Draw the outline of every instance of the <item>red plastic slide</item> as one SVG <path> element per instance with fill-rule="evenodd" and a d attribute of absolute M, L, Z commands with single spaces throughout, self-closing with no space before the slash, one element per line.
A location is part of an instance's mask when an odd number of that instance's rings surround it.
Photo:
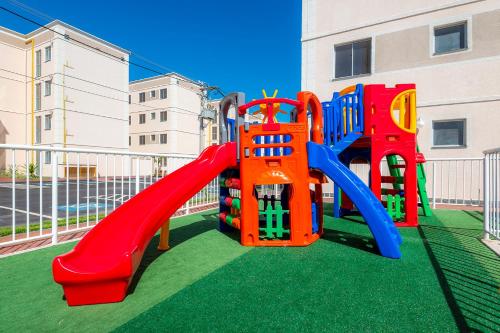
<path fill-rule="evenodd" d="M 231 142 L 218 146 L 212 146 L 203 151 L 197 159 L 157 182 L 130 199 L 95 226 L 69 253 L 56 257 L 53 262 L 53 275 L 56 282 L 62 285 L 67 302 L 70 306 L 123 301 L 126 295 L 127 289 L 151 239 L 167 219 L 189 199 L 226 168 L 236 165 L 236 144 Z"/>

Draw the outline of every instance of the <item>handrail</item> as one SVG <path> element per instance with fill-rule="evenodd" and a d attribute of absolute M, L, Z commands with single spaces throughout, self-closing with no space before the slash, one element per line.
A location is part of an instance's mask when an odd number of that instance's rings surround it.
<path fill-rule="evenodd" d="M 489 149 L 484 151 L 483 150 L 483 154 L 489 154 L 500 153 L 500 147 L 498 148 Z"/>
<path fill-rule="evenodd" d="M 323 108 L 325 127 L 324 125 L 325 144 L 334 146 L 339 143 L 348 135 L 352 133 L 362 133 L 364 126 L 363 86 L 362 84 L 356 84 L 358 85 L 348 87 L 339 92 L 334 93 L 331 101 L 322 103 Z"/>
<path fill-rule="evenodd" d="M 15 144 L 0 144 L 0 149 L 26 150 L 39 151 L 65 152 L 76 153 L 102 154 L 113 155 L 124 155 L 128 156 L 149 157 L 160 157 L 183 158 L 196 158 L 198 155 L 182 154 L 164 154 L 144 153 L 124 151 L 112 150 L 97 150 L 93 149 L 73 148 L 54 147 L 48 146 L 35 146 Z"/>

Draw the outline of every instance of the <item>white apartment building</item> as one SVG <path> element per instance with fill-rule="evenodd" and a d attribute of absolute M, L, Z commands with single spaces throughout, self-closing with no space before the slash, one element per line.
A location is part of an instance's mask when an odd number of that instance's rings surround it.
<path fill-rule="evenodd" d="M 417 104 L 420 128 L 418 137 L 420 145 L 427 158 L 456 157 L 481 157 L 483 150 L 500 146 L 498 131 L 500 117 L 500 2 L 493 0 L 362 0 L 358 1 L 338 0 L 303 0 L 302 23 L 302 89 L 316 92 L 322 101 L 330 100 L 333 92 L 357 83 L 381 83 L 390 86 L 399 83 L 417 83 Z"/>
<path fill-rule="evenodd" d="M 64 147 L 115 150 L 127 150 L 128 122 L 128 108 L 129 52 L 108 42 L 60 21 L 53 21 L 44 27 L 24 35 L 0 26 L 0 143 L 55 146 Z M 5 168 L 8 160 L 5 150 L 0 158 L 0 169 Z M 50 162 L 50 152 L 43 157 L 45 163 Z"/>
<path fill-rule="evenodd" d="M 129 146 L 131 151 L 136 152 L 180 154 L 197 156 L 204 147 L 204 143 L 201 134 L 201 122 L 202 100 L 204 92 L 203 84 L 176 73 L 168 74 L 129 82 L 129 101 L 130 105 L 129 120 Z"/>

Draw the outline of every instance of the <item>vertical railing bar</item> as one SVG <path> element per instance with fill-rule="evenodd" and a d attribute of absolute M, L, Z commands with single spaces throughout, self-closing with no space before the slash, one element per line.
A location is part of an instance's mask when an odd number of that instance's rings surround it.
<path fill-rule="evenodd" d="M 16 161 L 15 154 L 16 156 L 16 151 L 14 148 L 12 151 L 12 164 L 11 168 L 12 176 L 12 192 L 11 197 L 12 195 L 12 240 L 14 241 L 16 238 L 16 172 L 17 168 L 16 165 Z"/>
<path fill-rule="evenodd" d="M 104 201 L 104 215 L 107 216 L 108 214 L 108 208 L 107 210 L 108 203 L 107 205 L 108 199 L 108 156 L 109 155 L 105 154 L 105 177 L 104 184 L 105 188 L 104 193 L 105 198 Z"/>
<path fill-rule="evenodd" d="M 455 194 L 454 203 L 457 204 L 458 204 L 458 160 L 455 160 L 455 184 L 454 188 Z"/>
<path fill-rule="evenodd" d="M 99 219 L 99 154 L 96 154 L 96 176 L 95 174 L 96 182 L 96 208 L 95 210 L 96 214 L 95 219 L 95 223 L 98 223 Z"/>
<path fill-rule="evenodd" d="M 464 176 L 466 176 L 466 170 L 465 172 L 466 167 L 465 166 L 466 164 L 464 160 L 462 164 L 462 168 L 463 190 L 462 188 L 463 192 L 462 194 L 463 198 L 462 201 L 462 205 L 465 205 L 466 195 L 465 189 L 466 185 L 465 183 L 465 179 L 468 179 Z M 470 178 L 470 181 L 472 181 L 472 174 Z"/>
<path fill-rule="evenodd" d="M 86 221 L 87 227 L 89 227 L 90 221 L 90 165 L 89 154 L 86 155 L 87 169 L 87 191 L 86 195 L 87 199 L 86 206 L 86 214 L 87 212 Z"/>
<path fill-rule="evenodd" d="M 483 170 L 484 168 L 483 177 L 483 205 L 484 209 L 483 213 L 484 217 L 484 233 L 483 237 L 486 241 L 490 239 L 489 235 L 490 231 L 490 220 L 489 209 L 490 211 L 489 202 L 490 198 L 489 197 L 490 193 L 489 192 L 489 181 L 490 179 L 488 158 L 489 160 L 489 154 L 485 154 L 483 161 Z"/>
<path fill-rule="evenodd" d="M 443 168 L 444 162 L 441 162 L 440 165 L 440 174 L 441 172 L 440 181 L 441 184 L 440 189 L 440 194 L 441 198 L 440 202 L 443 203 L 443 196 L 444 198 L 443 191 L 444 183 L 443 172 Z"/>
<path fill-rule="evenodd" d="M 66 230 L 70 229 L 69 228 L 69 162 L 68 153 L 64 152 L 63 154 L 64 154 L 66 162 L 66 207 Z"/>
<path fill-rule="evenodd" d="M 58 213 L 57 209 L 58 203 L 58 153 L 54 152 L 52 155 L 52 199 L 51 220 L 52 244 L 57 244 L 58 240 Z"/>
<path fill-rule="evenodd" d="M 433 196 L 432 201 L 432 206 L 434 210 L 436 207 L 436 163 L 434 160 L 432 163 L 432 184 L 432 192 Z"/>
<path fill-rule="evenodd" d="M 76 176 L 76 182 L 77 190 L 76 201 L 77 199 L 76 206 L 76 225 L 77 229 L 79 229 L 80 217 L 80 153 L 77 153 L 77 157 Z"/>
<path fill-rule="evenodd" d="M 140 189 L 140 162 L 139 157 L 136 157 L 136 175 L 135 194 L 137 195 L 139 193 Z"/>
<path fill-rule="evenodd" d="M 120 205 L 123 204 L 124 190 L 124 157 L 122 154 L 121 159 L 121 185 L 120 194 L 121 196 L 120 201 Z"/>
<path fill-rule="evenodd" d="M 451 165 L 451 161 L 448 161 L 448 173 L 447 192 L 447 198 L 449 204 L 451 200 L 450 187 L 450 181 Z"/>
<path fill-rule="evenodd" d="M 25 169 L 26 183 L 26 238 L 29 239 L 30 235 L 30 197 L 29 193 L 30 185 L 30 181 L 29 181 L 31 170 L 31 164 L 29 160 L 29 150 L 25 150 L 25 165 L 26 171 Z"/>
<path fill-rule="evenodd" d="M 116 155 L 113 155 L 113 210 L 117 209 L 116 208 Z"/>
<path fill-rule="evenodd" d="M 39 164 L 38 169 L 39 167 L 39 188 L 40 186 L 39 193 L 39 235 L 41 236 L 43 233 L 43 165 L 44 161 L 42 159 L 42 155 L 43 155 L 41 151 L 38 152 L 38 158 Z"/>
<path fill-rule="evenodd" d="M 132 160 L 130 156 L 127 156 L 128 163 L 128 196 L 127 200 L 129 200 L 131 196 L 131 190 L 132 172 Z"/>

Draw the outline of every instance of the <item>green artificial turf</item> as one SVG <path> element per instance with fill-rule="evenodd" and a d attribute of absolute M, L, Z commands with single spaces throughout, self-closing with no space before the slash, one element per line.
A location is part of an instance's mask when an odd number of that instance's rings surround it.
<path fill-rule="evenodd" d="M 432 218 L 421 217 L 420 229 L 400 229 L 404 239 L 402 260 L 392 260 L 379 256 L 368 229 L 358 217 L 334 220 L 326 215 L 325 237 L 307 248 L 249 248 L 240 246 L 235 235 L 224 235 L 215 230 L 215 215 L 195 215 L 174 220 L 171 235 L 173 249 L 161 255 L 156 250 L 157 238 L 151 244 L 130 295 L 121 303 L 69 308 L 62 299 L 62 289 L 52 281 L 50 264 L 53 257 L 70 249 L 73 243 L 0 259 L 0 278 L 3 284 L 0 290 L 2 331 L 170 331 L 174 332 L 197 331 L 209 332 L 218 331 L 248 332 L 275 331 L 394 332 L 447 332 L 470 331 L 492 332 L 500 330 L 500 313 L 498 291 L 500 266 L 498 258 L 477 239 L 481 234 L 481 216 L 475 213 L 437 210 Z"/>

